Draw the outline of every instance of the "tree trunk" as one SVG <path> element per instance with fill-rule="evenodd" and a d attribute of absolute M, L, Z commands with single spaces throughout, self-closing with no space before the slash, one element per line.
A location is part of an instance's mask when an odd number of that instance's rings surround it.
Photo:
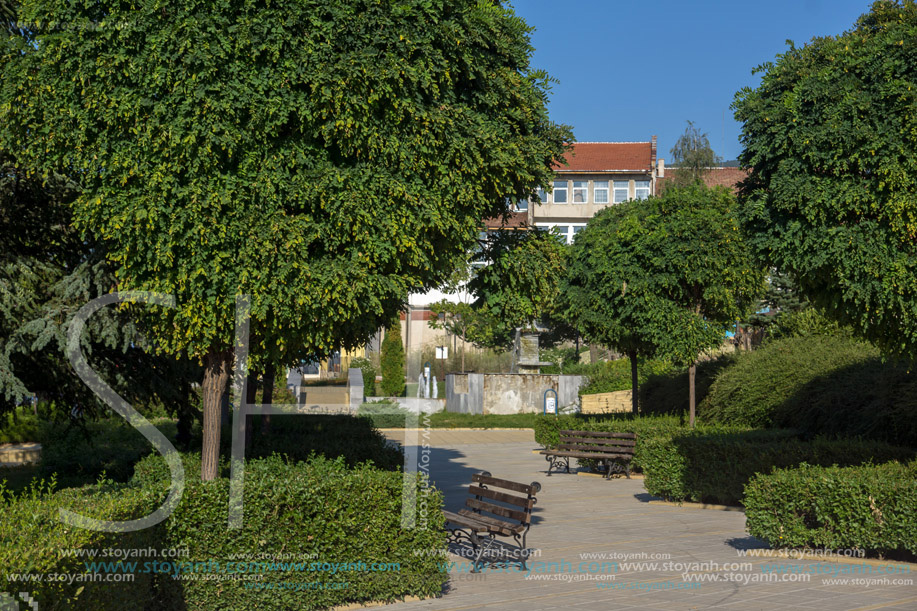
<path fill-rule="evenodd" d="M 696 403 L 695 389 L 696 361 L 689 366 L 688 379 L 689 377 L 689 425 L 693 430 L 695 423 L 695 401 Z"/>
<path fill-rule="evenodd" d="M 264 371 L 264 375 L 262 401 L 262 405 L 267 406 L 271 405 L 273 401 L 273 394 L 275 382 L 275 374 L 276 370 L 275 365 L 271 363 L 266 366 Z M 264 407 L 262 411 L 261 434 L 266 436 L 270 434 L 271 424 L 271 415 Z"/>
<path fill-rule="evenodd" d="M 594 344 L 590 344 L 589 346 L 590 364 L 595 364 L 598 360 L 598 349 Z"/>
<path fill-rule="evenodd" d="M 252 370 L 248 374 L 246 382 L 246 394 L 245 401 L 248 406 L 255 405 L 257 397 L 258 373 Z M 246 414 L 245 444 L 246 450 L 250 449 L 253 437 L 253 416 Z"/>
<path fill-rule="evenodd" d="M 221 414 L 221 400 L 228 381 L 232 357 L 232 353 L 228 351 L 217 352 L 213 351 L 205 356 L 205 367 L 202 388 L 203 410 L 203 439 L 201 477 L 202 481 L 208 481 L 216 479 L 219 475 L 219 458 Z"/>
<path fill-rule="evenodd" d="M 465 354 L 466 346 L 465 333 L 463 329 L 462 338 L 463 344 L 461 350 L 462 350 L 461 357 L 461 368 L 463 374 L 465 371 Z"/>
<path fill-rule="evenodd" d="M 636 351 L 630 351 L 627 353 L 631 364 L 632 392 L 632 413 L 636 415 L 638 412 L 638 374 L 637 355 Z"/>

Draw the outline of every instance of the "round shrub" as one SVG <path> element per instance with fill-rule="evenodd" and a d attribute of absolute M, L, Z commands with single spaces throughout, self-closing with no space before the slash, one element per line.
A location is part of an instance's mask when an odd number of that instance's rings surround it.
<path fill-rule="evenodd" d="M 836 370 L 879 357 L 877 349 L 870 345 L 847 337 L 827 336 L 817 336 L 806 338 L 791 338 L 775 341 L 751 352 L 741 353 L 736 359 L 735 364 L 723 371 L 712 384 L 707 395 L 698 408 L 699 420 L 743 425 L 751 427 L 793 427 L 793 416 L 790 412 L 791 399 L 811 382 Z"/>

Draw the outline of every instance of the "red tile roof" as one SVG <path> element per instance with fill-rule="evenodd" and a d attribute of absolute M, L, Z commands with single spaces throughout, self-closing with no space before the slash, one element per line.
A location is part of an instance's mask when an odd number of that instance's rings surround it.
<path fill-rule="evenodd" d="M 566 154 L 567 165 L 555 163 L 554 170 L 559 171 L 593 172 L 612 171 L 628 171 L 647 172 L 651 170 L 653 166 L 652 142 L 581 142 L 573 144 L 573 148 Z"/>
<path fill-rule="evenodd" d="M 704 175 L 704 182 L 708 187 L 719 186 L 724 186 L 736 192 L 738 183 L 746 178 L 748 174 L 747 171 L 736 167 L 713 167 Z M 665 167 L 665 177 L 657 179 L 656 190 L 657 195 L 661 193 L 668 185 L 672 183 L 677 168 Z"/>
<path fill-rule="evenodd" d="M 500 217 L 485 219 L 484 224 L 486 229 L 516 229 L 528 227 L 528 212 L 511 212 L 508 219 L 505 221 Z"/>

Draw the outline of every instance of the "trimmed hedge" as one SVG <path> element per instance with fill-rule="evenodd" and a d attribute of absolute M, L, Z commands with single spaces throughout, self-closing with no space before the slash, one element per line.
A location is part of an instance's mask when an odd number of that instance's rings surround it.
<path fill-rule="evenodd" d="M 907 460 L 913 458 L 915 452 L 907 448 L 891 446 L 883 442 L 868 440 L 819 438 L 811 441 L 801 441 L 793 430 L 715 431 L 702 428 L 697 431 L 645 440 L 641 447 L 640 461 L 645 477 L 644 485 L 649 493 L 674 501 L 686 501 L 737 505 L 742 504 L 745 485 L 758 473 L 768 473 L 774 468 L 784 468 L 806 463 L 822 465 L 856 465 L 871 461 Z"/>
<path fill-rule="evenodd" d="M 363 403 L 358 409 L 357 416 L 368 419 L 375 427 L 382 428 L 404 428 L 406 425 L 406 419 L 411 413 L 406 409 L 401 407 L 397 402 L 385 400 Z"/>
<path fill-rule="evenodd" d="M 401 449 L 388 445 L 386 439 L 373 425 L 373 421 L 368 418 L 357 418 L 347 415 L 273 415 L 271 433 L 267 436 L 253 435 L 252 449 L 245 454 L 251 458 L 265 458 L 274 454 L 287 455 L 290 459 L 305 461 L 314 453 L 329 458 L 343 457 L 347 464 L 352 466 L 371 460 L 377 467 L 387 470 L 397 470 L 404 465 L 404 456 Z M 231 436 L 224 435 L 227 444 Z"/>
<path fill-rule="evenodd" d="M 886 464 L 851 467 L 822 467 L 805 464 L 797 468 L 777 470 L 770 474 L 759 474 L 750 481 L 745 491 L 747 529 L 751 535 L 766 541 L 773 547 L 808 547 L 838 549 L 862 549 L 874 555 L 905 551 L 917 555 L 917 461 L 906 464 L 891 462 Z"/>
<path fill-rule="evenodd" d="M 165 581 L 164 576 L 137 573 L 133 582 L 98 582 L 89 580 L 12 582 L 7 579 L 13 574 L 48 574 L 73 573 L 91 575 L 83 564 L 93 559 L 65 555 L 65 550 L 96 548 L 144 549 L 161 547 L 162 528 L 158 527 L 130 533 L 106 533 L 70 527 L 59 520 L 59 510 L 64 508 L 89 517 L 112 520 L 134 519 L 147 514 L 158 506 L 164 496 L 149 490 L 109 482 L 81 488 L 51 492 L 52 484 L 34 483 L 29 489 L 14 497 L 0 491 L 0 579 L 7 589 L 29 592 L 42 610 L 63 609 L 85 609 L 110 610 L 156 608 L 174 608 L 159 585 Z"/>
<path fill-rule="evenodd" d="M 436 554 L 415 554 L 415 550 L 442 550 L 446 549 L 442 492 L 424 487 L 419 476 L 416 481 L 419 516 L 415 528 L 402 528 L 402 473 L 381 471 L 365 463 L 349 469 L 343 458 L 332 460 L 317 456 L 307 463 L 290 463 L 276 456 L 246 463 L 242 529 L 227 530 L 229 479 L 201 482 L 195 477 L 200 469 L 199 456 L 185 458 L 188 480 L 182 502 L 165 524 L 165 547 L 190 550 L 186 562 L 209 563 L 206 573 L 231 573 L 227 563 L 239 560 L 239 555 L 292 554 L 286 567 L 247 567 L 236 574 L 264 574 L 262 581 L 222 581 L 200 580 L 183 582 L 185 604 L 190 609 L 232 609 L 237 611 L 268 609 L 317 609 L 354 602 L 391 601 L 412 595 L 425 597 L 438 594 L 449 577 Z M 137 465 L 136 483 L 165 491 L 169 474 L 162 458 L 151 457 Z M 380 571 L 351 570 L 340 572 L 309 570 L 312 563 L 361 563 L 400 563 L 400 570 Z M 319 585 L 339 582 L 349 584 L 343 589 L 317 589 Z M 262 584 L 255 589 L 245 584 Z"/>

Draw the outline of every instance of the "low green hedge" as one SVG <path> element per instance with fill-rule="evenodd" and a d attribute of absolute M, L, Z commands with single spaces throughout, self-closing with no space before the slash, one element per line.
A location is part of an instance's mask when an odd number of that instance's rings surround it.
<path fill-rule="evenodd" d="M 343 457 L 346 463 L 353 466 L 366 461 L 372 461 L 377 467 L 387 470 L 396 470 L 404 465 L 403 451 L 386 443 L 386 438 L 375 428 L 371 419 L 341 415 L 312 415 L 308 416 L 292 415 L 273 415 L 271 432 L 268 436 L 254 435 L 251 448 L 245 455 L 251 458 L 264 458 L 276 454 L 285 455 L 294 460 L 307 460 L 313 453 L 330 458 Z M 231 436 L 223 435 L 227 443 Z"/>
<path fill-rule="evenodd" d="M 653 372 L 640 386 L 638 392 L 639 408 L 641 415 L 686 415 L 689 409 L 689 385 L 687 368 L 672 368 Z M 695 390 L 697 404 L 701 403 L 706 396 L 711 386 L 720 374 L 733 365 L 736 357 L 732 354 L 724 354 L 715 358 L 699 362 L 696 367 Z"/>
<path fill-rule="evenodd" d="M 406 425 L 406 419 L 411 413 L 407 409 L 400 407 L 396 401 L 382 400 L 364 403 L 358 408 L 357 415 L 360 417 L 367 418 L 376 428 L 404 428 Z"/>
<path fill-rule="evenodd" d="M 917 555 L 917 461 L 906 464 L 891 462 L 886 464 L 849 467 L 822 467 L 805 464 L 795 468 L 777 470 L 769 474 L 760 474 L 751 479 L 745 491 L 747 529 L 750 534 L 767 542 L 773 547 L 808 547 L 838 549 L 861 549 L 877 555 L 905 551 Z"/>
<path fill-rule="evenodd" d="M 203 580 L 183 582 L 184 601 L 188 609 L 232 609 L 236 611 L 270 609 L 317 609 L 354 602 L 390 601 L 413 595 L 425 597 L 439 594 L 448 577 L 435 554 L 416 554 L 414 550 L 442 550 L 446 548 L 442 493 L 432 488 L 425 488 L 419 476 L 416 481 L 418 514 L 415 528 L 402 527 L 403 474 L 379 470 L 365 463 L 349 469 L 343 458 L 332 460 L 316 456 L 309 462 L 287 462 L 276 456 L 247 462 L 243 499 L 244 519 L 242 529 L 227 530 L 229 479 L 223 478 L 202 484 L 196 476 L 200 468 L 199 457 L 185 459 L 189 477 L 181 503 L 165 524 L 165 547 L 190 550 L 183 562 L 210 563 L 205 573 L 231 573 L 227 564 L 246 556 L 289 554 L 278 562 L 293 562 L 294 566 L 250 567 L 237 573 L 265 575 L 260 581 L 221 581 Z M 137 465 L 136 483 L 164 491 L 169 478 L 163 459 L 153 456 Z M 347 570 L 337 573 L 309 569 L 312 563 L 398 563 L 400 569 L 387 571 Z M 323 584 L 348 583 L 342 589 L 317 589 Z"/>
<path fill-rule="evenodd" d="M 149 574 L 137 574 L 132 582 L 101 582 L 88 579 L 91 575 L 84 563 L 92 559 L 67 554 L 68 550 L 113 548 L 126 549 L 144 549 L 161 546 L 162 528 L 158 527 L 130 533 L 107 533 L 71 527 L 59 521 L 59 509 L 67 509 L 88 517 L 111 520 L 128 520 L 146 515 L 159 505 L 163 497 L 154 491 L 108 482 L 77 489 L 69 489 L 53 492 L 47 484 L 35 483 L 27 490 L 13 497 L 0 490 L 0 576 L 4 590 L 28 592 L 43 611 L 61 609 L 85 609 L 110 610 L 156 608 L 174 608 L 161 596 L 163 577 Z M 73 581 L 51 581 L 47 576 L 54 574 L 78 574 Z M 10 578 L 21 574 L 44 575 L 44 579 L 24 582 Z"/>
<path fill-rule="evenodd" d="M 772 469 L 790 467 L 805 463 L 824 465 L 856 465 L 871 461 L 906 460 L 914 457 L 914 451 L 907 448 L 891 446 L 883 442 L 868 440 L 819 438 L 811 441 L 800 440 L 793 430 L 715 431 L 702 427 L 696 431 L 644 440 L 640 448 L 640 463 L 646 478 L 644 484 L 649 493 L 674 501 L 688 501 L 737 505 L 742 503 L 744 486 L 758 473 L 769 473 Z"/>

